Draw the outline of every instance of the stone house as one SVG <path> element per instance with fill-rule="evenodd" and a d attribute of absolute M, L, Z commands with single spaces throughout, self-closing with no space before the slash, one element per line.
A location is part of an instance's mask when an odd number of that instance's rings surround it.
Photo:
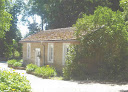
<path fill-rule="evenodd" d="M 26 38 L 20 41 L 23 45 L 23 62 L 24 60 L 23 64 L 26 65 L 30 63 L 31 63 L 35 64 L 39 66 L 50 65 L 54 67 L 59 71 L 61 71 L 65 64 L 65 60 L 66 54 L 67 53 L 69 49 L 69 45 L 73 44 L 77 44 L 79 42 L 76 40 L 76 36 L 74 34 L 74 28 L 70 27 L 69 28 L 65 28 L 53 29 L 49 30 L 41 31 Z"/>

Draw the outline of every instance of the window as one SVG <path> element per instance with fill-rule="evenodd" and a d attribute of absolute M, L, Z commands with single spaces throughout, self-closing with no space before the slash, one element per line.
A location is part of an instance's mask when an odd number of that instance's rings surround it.
<path fill-rule="evenodd" d="M 66 59 L 67 54 L 69 50 L 69 47 L 70 43 L 63 43 L 63 57 L 62 64 L 65 65 Z"/>
<path fill-rule="evenodd" d="M 53 43 L 48 43 L 48 61 L 49 63 L 53 63 L 53 58 L 54 54 Z"/>
<path fill-rule="evenodd" d="M 31 53 L 31 44 L 29 43 L 27 43 L 27 57 L 29 60 Z"/>

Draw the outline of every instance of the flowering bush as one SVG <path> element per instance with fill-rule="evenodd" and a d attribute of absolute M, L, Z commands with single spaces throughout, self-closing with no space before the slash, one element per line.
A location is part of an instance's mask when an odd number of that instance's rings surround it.
<path fill-rule="evenodd" d="M 47 66 L 39 67 L 36 69 L 35 69 L 34 73 L 39 76 L 42 76 L 44 78 L 49 78 L 57 75 L 56 71 L 52 66 L 51 68 L 48 64 Z"/>
<path fill-rule="evenodd" d="M 0 70 L 0 92 L 11 92 L 15 91 L 16 92 L 30 92 L 31 90 L 31 88 L 29 82 L 26 78 L 27 77 L 22 76 L 19 74 L 15 72 L 12 72 L 15 70 L 12 71 Z"/>
<path fill-rule="evenodd" d="M 26 72 L 31 72 L 35 71 L 35 69 L 39 66 L 32 64 L 28 64 L 26 67 Z"/>

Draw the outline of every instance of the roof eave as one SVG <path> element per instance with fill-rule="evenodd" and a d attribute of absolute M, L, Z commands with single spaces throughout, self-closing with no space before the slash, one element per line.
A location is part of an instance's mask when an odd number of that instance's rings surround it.
<path fill-rule="evenodd" d="M 38 41 L 19 41 L 19 43 L 49 43 L 62 42 L 78 42 L 80 41 L 76 40 L 70 39 L 72 40 L 50 40 Z"/>

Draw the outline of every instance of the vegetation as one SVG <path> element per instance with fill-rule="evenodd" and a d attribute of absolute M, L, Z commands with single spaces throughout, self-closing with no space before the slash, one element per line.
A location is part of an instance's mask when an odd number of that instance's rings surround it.
<path fill-rule="evenodd" d="M 8 31 L 9 31 L 11 25 L 10 22 L 12 19 L 12 18 L 11 14 L 7 11 L 6 7 L 6 2 L 7 2 L 9 1 L 7 0 L 6 1 L 5 3 L 5 0 L 1 0 L 0 3 L 0 22 L 1 20 L 0 25 L 0 38 L 3 38 L 5 36 L 5 32 Z"/>
<path fill-rule="evenodd" d="M 12 65 L 16 62 L 18 61 L 14 59 L 11 60 L 9 60 L 6 62 L 10 65 Z"/>
<path fill-rule="evenodd" d="M 21 44 L 17 43 L 19 42 L 20 39 L 21 41 L 21 35 L 20 31 L 17 27 L 18 19 L 19 14 L 21 14 L 23 8 L 23 4 L 24 4 L 22 0 L 16 0 L 12 2 L 10 0 L 7 2 L 4 1 L 8 1 L 6 0 L 2 0 L 2 2 L 6 2 L 5 3 L 4 6 L 6 11 L 9 12 L 10 15 L 11 13 L 12 17 L 11 16 L 12 20 L 10 21 L 10 18 L 9 20 L 8 16 L 4 15 L 4 16 L 6 20 L 7 21 L 9 21 L 7 25 L 6 26 L 8 25 L 9 28 L 8 29 L 7 27 L 8 31 L 4 31 L 4 35 L 2 33 L 2 36 L 0 36 L 1 37 L 3 36 L 5 37 L 1 38 L 0 39 L 0 44 L 1 42 L 0 49 L 0 57 L 4 57 L 8 59 L 13 58 L 15 58 L 15 52 L 19 52 L 20 54 L 18 55 L 22 55 L 21 50 Z M 1 17 L 0 21 L 3 21 L 4 18 Z M 1 13 L 0 11 L 0 14 L 4 14 L 6 13 Z M 4 22 L 0 22 L 3 24 L 4 24 Z M 4 30 L 7 28 L 5 27 L 4 27 L 5 29 Z M 0 3 L 1 5 L 1 0 Z M 0 32 L 2 32 L 1 30 Z M 16 57 L 17 59 L 17 56 Z"/>
<path fill-rule="evenodd" d="M 78 19 L 75 25 L 74 26 L 76 29 L 76 35 L 79 41 L 80 41 L 80 45 L 78 46 L 72 47 L 72 48 L 67 59 L 67 64 L 63 71 L 64 73 L 64 77 L 67 79 L 72 79 L 70 78 L 79 79 L 95 79 L 114 80 L 122 80 L 120 81 L 128 80 L 128 74 L 126 73 L 128 64 L 128 46 L 127 48 L 128 40 L 128 35 L 127 28 L 128 30 L 127 22 L 124 15 L 124 11 L 123 13 L 120 11 L 113 11 L 109 8 L 100 6 L 96 8 L 93 15 L 87 15 L 85 14 L 84 13 L 83 18 Z"/>
<path fill-rule="evenodd" d="M 16 62 L 12 65 L 15 67 L 21 67 L 22 65 L 22 63 L 20 62 Z"/>
<path fill-rule="evenodd" d="M 11 59 L 13 60 L 8 60 L 7 62 L 9 66 L 14 67 L 21 67 L 22 65 L 22 60 Z"/>
<path fill-rule="evenodd" d="M 19 74 L 15 72 L 9 71 L 4 71 L 6 70 L 2 71 L 0 69 L 0 92 L 6 92 L 4 91 L 9 92 L 30 92 L 31 90 L 31 88 L 29 82 L 26 78 L 27 77 L 22 76 Z"/>
<path fill-rule="evenodd" d="M 49 66 L 48 64 L 47 66 L 39 67 L 35 69 L 34 73 L 38 76 L 40 76 L 44 78 L 48 78 L 56 76 L 57 73 L 56 72 L 54 68 Z"/>
<path fill-rule="evenodd" d="M 39 67 L 36 65 L 32 64 L 28 64 L 26 67 L 26 71 L 29 73 L 33 73 L 38 76 L 45 78 L 55 77 L 57 75 L 56 70 L 52 67 L 49 66 L 49 65 L 41 67 Z"/>
<path fill-rule="evenodd" d="M 32 64 L 28 64 L 26 67 L 26 72 L 29 73 L 36 71 L 34 70 L 39 66 Z"/>

